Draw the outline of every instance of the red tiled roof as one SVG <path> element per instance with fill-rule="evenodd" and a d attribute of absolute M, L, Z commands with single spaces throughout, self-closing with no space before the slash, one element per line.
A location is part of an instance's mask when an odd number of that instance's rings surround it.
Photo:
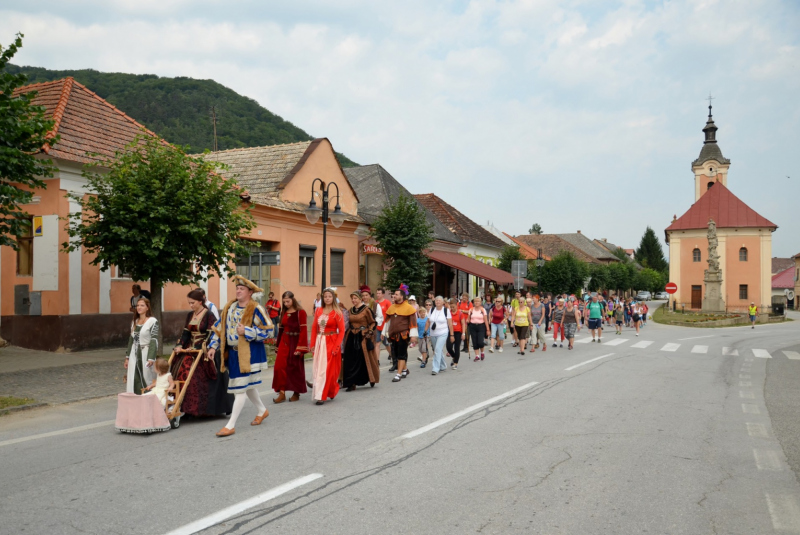
<path fill-rule="evenodd" d="M 713 218 L 718 228 L 729 228 L 762 227 L 777 229 L 776 225 L 759 214 L 749 207 L 721 183 L 717 181 L 699 200 L 692 205 L 688 211 L 666 228 L 666 232 L 677 230 L 702 229 L 708 227 L 709 218 Z"/>
<path fill-rule="evenodd" d="M 458 237 L 465 241 L 482 244 L 497 248 L 502 248 L 507 244 L 496 236 L 477 224 L 455 208 L 450 205 L 434 194 L 418 194 L 414 195 L 415 199 L 427 209 L 433 213 L 440 222 Z"/>
<path fill-rule="evenodd" d="M 775 289 L 787 289 L 785 288 L 793 289 L 795 284 L 794 279 L 794 266 L 787 269 L 776 274 L 772 276 L 772 288 Z"/>
<path fill-rule="evenodd" d="M 52 157 L 80 163 L 91 163 L 113 156 L 115 152 L 122 149 L 138 135 L 143 133 L 158 136 L 69 76 L 60 80 L 29 85 L 19 88 L 15 94 L 37 91 L 37 96 L 33 99 L 33 103 L 44 107 L 47 115 L 55 121 L 54 129 L 46 136 L 51 139 L 60 134 L 60 140 L 52 146 L 46 144 L 43 151 Z M 86 154 L 97 153 L 100 157 Z"/>
<path fill-rule="evenodd" d="M 587 254 L 579 248 L 555 234 L 523 235 L 513 237 L 507 234 L 505 234 L 521 247 L 524 245 L 534 250 L 542 249 L 544 255 L 550 258 L 554 257 L 564 250 L 568 251 L 581 261 L 597 264 L 599 260 Z"/>
<path fill-rule="evenodd" d="M 775 274 L 784 271 L 784 270 L 795 266 L 795 262 L 793 258 L 785 258 L 773 257 L 771 260 L 771 270 L 772 274 Z"/>
<path fill-rule="evenodd" d="M 504 232 L 502 233 L 513 241 L 520 249 L 521 253 L 529 260 L 534 260 L 538 259 L 538 251 L 529 246 L 525 243 Z M 547 260 L 551 260 L 551 258 L 542 251 L 542 259 Z"/>
<path fill-rule="evenodd" d="M 501 284 L 514 284 L 514 277 L 509 273 L 461 254 L 441 251 L 429 251 L 425 252 L 426 256 L 435 261 L 440 263 L 465 272 L 483 279 Z M 536 286 L 535 282 L 524 279 L 525 286 Z"/>

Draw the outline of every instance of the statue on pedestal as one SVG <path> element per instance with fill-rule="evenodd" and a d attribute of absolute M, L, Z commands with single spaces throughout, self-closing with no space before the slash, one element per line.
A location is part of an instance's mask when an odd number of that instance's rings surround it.
<path fill-rule="evenodd" d="M 705 271 L 705 293 L 702 304 L 702 310 L 705 312 L 725 312 L 725 305 L 721 290 L 722 276 L 720 265 L 720 257 L 717 252 L 718 242 L 716 224 L 712 218 L 709 219 L 707 236 L 708 242 L 708 253 L 707 262 L 709 267 Z"/>

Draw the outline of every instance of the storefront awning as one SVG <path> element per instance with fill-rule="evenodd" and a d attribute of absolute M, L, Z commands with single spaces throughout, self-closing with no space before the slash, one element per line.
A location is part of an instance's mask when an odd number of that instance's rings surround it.
<path fill-rule="evenodd" d="M 432 260 L 467 273 L 474 276 L 503 285 L 514 283 L 514 278 L 510 273 L 486 264 L 472 258 L 456 253 L 437 251 L 427 251 L 425 254 Z M 528 287 L 533 287 L 537 285 L 535 282 L 524 279 L 524 285 Z"/>

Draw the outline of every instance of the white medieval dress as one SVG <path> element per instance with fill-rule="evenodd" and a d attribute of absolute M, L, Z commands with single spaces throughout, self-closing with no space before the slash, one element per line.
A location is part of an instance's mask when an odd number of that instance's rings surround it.
<path fill-rule="evenodd" d="M 130 393 L 141 394 L 141 389 L 152 383 L 156 376 L 154 369 L 147 366 L 148 362 L 154 363 L 157 355 L 159 327 L 157 320 L 153 317 L 149 317 L 140 327 L 134 320 L 131 326 L 131 333 L 128 344 L 127 353 L 128 364 L 127 375 L 126 392 Z"/>

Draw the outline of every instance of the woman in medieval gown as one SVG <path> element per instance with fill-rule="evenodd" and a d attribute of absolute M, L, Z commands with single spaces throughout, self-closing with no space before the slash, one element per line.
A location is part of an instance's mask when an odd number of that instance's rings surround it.
<path fill-rule="evenodd" d="M 208 416 L 229 414 L 232 409 L 234 396 L 227 393 L 228 379 L 228 371 L 219 373 L 221 354 L 217 353 L 212 360 L 205 355 L 184 351 L 192 349 L 201 349 L 209 337 L 216 322 L 214 315 L 206 308 L 204 296 L 198 289 L 190 291 L 187 298 L 191 310 L 187 316 L 185 326 L 170 365 L 172 375 L 175 381 L 186 381 L 195 359 L 200 358 L 186 390 L 181 406 L 181 412 L 194 416 Z"/>
<path fill-rule="evenodd" d="M 341 345 L 344 334 L 345 327 L 343 314 L 336 302 L 336 292 L 331 288 L 326 288 L 322 294 L 322 306 L 316 310 L 312 327 L 312 338 L 315 342 L 312 367 L 313 383 L 312 396 L 317 405 L 322 405 L 326 399 L 334 399 L 339 390 L 338 381 L 342 364 Z"/>
<path fill-rule="evenodd" d="M 298 401 L 301 393 L 307 393 L 304 362 L 305 355 L 308 351 L 307 317 L 306 312 L 302 309 L 291 291 L 285 291 L 282 296 L 282 307 L 278 321 L 279 327 L 277 338 L 277 348 L 272 387 L 275 392 L 279 394 L 272 402 L 281 403 L 286 400 L 285 391 L 293 391 L 290 402 Z"/>
<path fill-rule="evenodd" d="M 358 386 L 362 386 L 368 383 L 373 386 L 380 380 L 379 364 L 374 349 L 374 330 L 377 324 L 372 312 L 368 306 L 363 303 L 359 292 L 355 291 L 350 294 L 353 305 L 349 312 L 349 326 L 346 332 L 344 346 L 343 371 L 343 384 L 347 391 L 352 391 Z"/>

